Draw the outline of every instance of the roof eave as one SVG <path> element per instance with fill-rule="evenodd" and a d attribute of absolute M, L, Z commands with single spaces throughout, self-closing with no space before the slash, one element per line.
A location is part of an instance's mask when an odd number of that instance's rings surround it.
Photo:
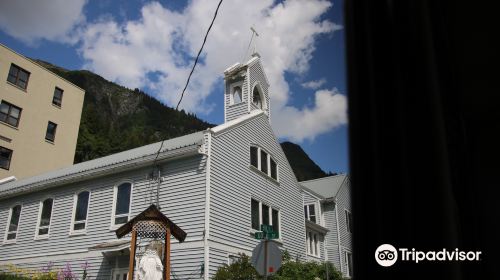
<path fill-rule="evenodd" d="M 118 172 L 120 172 L 138 168 L 149 165 L 155 160 L 156 154 L 146 156 L 134 159 L 124 162 L 105 166 L 79 173 L 70 174 L 65 176 L 51 179 L 45 181 L 37 182 L 19 187 L 13 190 L 8 190 L 0 194 L 0 198 L 1 200 L 31 192 L 38 191 L 84 180 L 90 177 L 95 178 L 104 176 Z M 169 160 L 173 160 L 200 153 L 199 147 L 201 143 L 195 143 L 190 145 L 180 148 L 163 152 L 158 155 L 157 162 L 161 162 Z"/>

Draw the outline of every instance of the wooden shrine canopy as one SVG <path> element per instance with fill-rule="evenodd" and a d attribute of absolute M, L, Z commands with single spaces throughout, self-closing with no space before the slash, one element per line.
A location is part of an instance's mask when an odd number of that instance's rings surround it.
<path fill-rule="evenodd" d="M 187 234 L 179 227 L 159 211 L 157 207 L 153 204 L 115 231 L 117 237 L 120 238 L 131 232 L 132 234 L 130 249 L 129 269 L 128 278 L 132 280 L 134 279 L 135 256 L 136 250 L 137 237 L 142 238 L 147 238 L 160 239 L 164 240 L 164 244 L 165 248 L 164 253 L 164 263 L 163 280 L 170 280 L 170 235 L 173 235 L 179 242 L 183 242 L 185 239 Z"/>
<path fill-rule="evenodd" d="M 115 232 L 117 237 L 121 238 L 132 231 L 134 224 L 140 221 L 157 221 L 164 224 L 169 228 L 171 233 L 179 242 L 183 242 L 187 235 L 184 231 L 159 211 L 157 207 L 153 204 L 148 207 L 148 208 L 126 223 L 119 228 Z"/>

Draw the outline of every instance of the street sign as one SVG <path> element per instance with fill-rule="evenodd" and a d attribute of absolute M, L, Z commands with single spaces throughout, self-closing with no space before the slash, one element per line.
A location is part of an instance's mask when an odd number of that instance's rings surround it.
<path fill-rule="evenodd" d="M 255 232 L 254 235 L 256 239 L 264 239 L 265 235 L 264 237 L 264 232 Z"/>
<path fill-rule="evenodd" d="M 266 232 L 273 232 L 273 227 L 271 225 L 261 224 L 261 231 Z"/>
<path fill-rule="evenodd" d="M 252 254 L 252 264 L 259 274 L 263 276 L 268 276 L 272 275 L 278 271 L 281 266 L 282 254 L 280 250 L 277 245 L 273 241 L 263 240 L 253 249 Z"/>
<path fill-rule="evenodd" d="M 267 232 L 266 236 L 268 240 L 269 239 L 277 239 L 279 238 L 279 234 L 276 232 Z"/>

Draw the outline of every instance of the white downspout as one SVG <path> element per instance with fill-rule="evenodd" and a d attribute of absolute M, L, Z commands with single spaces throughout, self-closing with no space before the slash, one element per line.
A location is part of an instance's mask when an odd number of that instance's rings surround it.
<path fill-rule="evenodd" d="M 340 239 L 340 229 L 339 231 L 340 225 L 338 219 L 338 209 L 337 196 L 335 199 L 335 211 L 337 227 L 337 237 L 338 241 L 339 255 L 340 267 L 342 274 L 343 272 L 342 254 Z"/>
<path fill-rule="evenodd" d="M 204 247 L 204 279 L 207 280 L 209 279 L 209 241 L 210 209 L 210 191 L 211 183 L 210 185 L 211 171 L 211 145 L 212 131 L 207 129 L 208 140 L 207 138 L 207 149 L 206 156 L 207 154 L 206 171 L 206 186 L 205 209 L 205 214 Z"/>

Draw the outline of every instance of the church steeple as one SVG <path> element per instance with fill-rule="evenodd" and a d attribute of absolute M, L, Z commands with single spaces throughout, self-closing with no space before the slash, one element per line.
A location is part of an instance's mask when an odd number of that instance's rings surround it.
<path fill-rule="evenodd" d="M 270 112 L 269 83 L 261 63 L 260 55 L 255 51 L 249 60 L 245 64 L 236 63 L 224 71 L 225 79 L 225 92 L 224 96 L 225 100 L 224 104 L 225 122 L 233 120 L 254 110 L 262 110 L 269 118 Z"/>

